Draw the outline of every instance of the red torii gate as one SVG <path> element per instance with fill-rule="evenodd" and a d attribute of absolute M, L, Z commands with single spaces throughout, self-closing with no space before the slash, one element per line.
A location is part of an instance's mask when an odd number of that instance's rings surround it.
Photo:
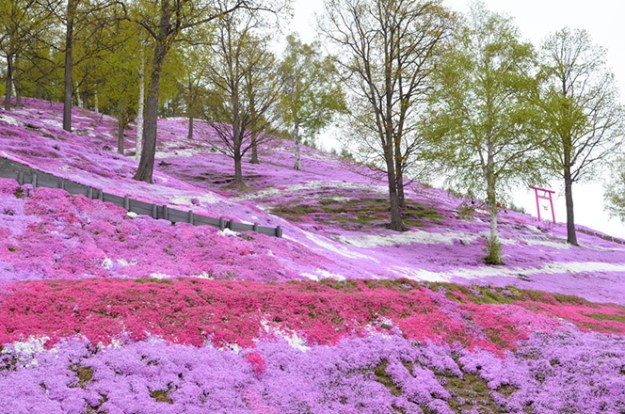
<path fill-rule="evenodd" d="M 541 221 L 540 200 L 543 199 L 549 201 L 552 215 L 552 221 L 554 224 L 556 223 L 555 214 L 553 203 L 552 195 L 555 194 L 555 191 L 534 186 L 530 186 L 530 188 L 534 189 L 535 193 L 537 210 L 538 220 Z"/>

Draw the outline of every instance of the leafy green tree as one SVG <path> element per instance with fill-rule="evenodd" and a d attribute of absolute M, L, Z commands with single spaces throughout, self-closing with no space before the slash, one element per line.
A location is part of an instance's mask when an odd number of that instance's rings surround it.
<path fill-rule="evenodd" d="M 416 134 L 422 112 L 422 102 L 431 88 L 430 78 L 445 39 L 450 33 L 453 19 L 440 0 L 326 0 L 326 16 L 321 28 L 324 34 L 337 48 L 337 65 L 344 75 L 345 85 L 350 93 L 349 107 L 352 115 L 352 128 L 360 146 L 369 150 L 382 165 L 387 175 L 391 220 L 390 228 L 397 231 L 404 229 L 401 213 L 404 202 L 404 172 L 406 164 L 421 140 Z"/>
<path fill-rule="evenodd" d="M 280 68 L 280 73 L 284 86 L 280 104 L 281 116 L 285 124 L 290 129 L 294 141 L 295 155 L 294 169 L 301 170 L 300 143 L 300 130 L 307 137 L 313 137 L 330 123 L 336 113 L 347 112 L 344 94 L 338 83 L 338 73 L 331 58 L 327 57 L 322 57 L 319 43 L 305 44 L 295 35 L 289 35 L 287 39 L 287 47 Z"/>
<path fill-rule="evenodd" d="M 19 66 L 17 61 L 19 56 L 28 60 L 38 43 L 49 29 L 53 16 L 50 10 L 44 7 L 37 0 L 0 0 L 0 53 L 4 54 L 6 67 L 6 80 L 4 104 L 5 110 L 10 110 L 12 94 L 14 90 L 19 94 L 17 86 L 18 81 L 17 70 Z"/>
<path fill-rule="evenodd" d="M 63 120 L 63 129 L 71 132 L 71 114 L 75 89 L 75 83 L 74 68 L 76 63 L 75 56 L 75 50 L 77 37 L 82 37 L 84 46 L 88 41 L 89 46 L 83 48 L 82 60 L 95 56 L 109 46 L 101 40 L 113 37 L 105 35 L 107 31 L 111 30 L 111 23 L 117 21 L 125 16 L 125 9 L 120 1 L 116 0 L 67 0 L 62 18 L 65 27 L 64 54 L 64 75 L 63 79 L 64 87 L 63 101 L 64 105 Z M 57 12 L 62 2 L 48 2 L 50 9 Z"/>
<path fill-rule="evenodd" d="M 454 172 L 453 185 L 464 191 L 468 190 L 477 195 L 485 195 L 490 217 L 490 233 L 487 244 L 489 254 L 485 259 L 488 264 L 502 264 L 497 225 L 499 206 L 498 202 L 509 185 L 521 182 L 540 182 L 538 163 L 538 144 L 535 133 L 538 111 L 530 101 L 537 88 L 535 77 L 535 53 L 532 45 L 519 40 L 519 32 L 509 19 L 488 11 L 482 3 L 475 3 L 471 10 L 466 27 L 457 33 L 457 44 L 444 58 L 437 72 L 438 87 L 432 96 L 428 134 L 434 145 L 434 159 L 438 158 L 446 170 Z"/>
<path fill-rule="evenodd" d="M 567 241 L 574 245 L 578 245 L 575 227 L 573 195 L 573 183 L 593 177 L 599 168 L 612 156 L 623 142 L 625 112 L 619 103 L 614 76 L 606 66 L 605 49 L 593 44 L 588 33 L 583 30 L 563 29 L 550 36 L 543 44 L 541 57 L 543 84 L 539 101 L 544 115 L 542 125 L 546 138 L 544 152 L 550 169 L 564 180 L 567 215 Z"/>
<path fill-rule="evenodd" d="M 100 60 L 91 73 L 92 79 L 97 85 L 99 103 L 105 111 L 115 116 L 118 121 L 118 129 L 117 133 L 118 141 L 117 149 L 120 154 L 124 154 L 125 142 L 125 133 L 130 121 L 137 114 L 138 107 L 140 52 L 142 47 L 138 26 L 126 21 L 117 21 L 116 30 L 111 35 L 117 38 L 109 42 L 113 47 L 100 54 Z"/>

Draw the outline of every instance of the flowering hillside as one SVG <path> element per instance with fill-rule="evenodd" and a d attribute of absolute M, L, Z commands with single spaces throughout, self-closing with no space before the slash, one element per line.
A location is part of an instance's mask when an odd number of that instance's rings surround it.
<path fill-rule="evenodd" d="M 414 184 L 404 218 L 410 229 L 400 234 L 386 230 L 385 186 L 376 172 L 310 148 L 303 148 L 303 171 L 292 171 L 291 143 L 277 138 L 261 147 L 261 165 L 244 164 L 246 187 L 238 191 L 229 186 L 233 161 L 216 151 L 218 142 L 208 126 L 198 121 L 195 141 L 187 141 L 184 119 L 161 120 L 155 185 L 132 181 L 134 140 L 129 131 L 126 156 L 115 154 L 114 120 L 83 110 L 75 110 L 76 131 L 70 134 L 60 129 L 60 105 L 26 98 L 26 107 L 0 113 L 0 156 L 119 195 L 191 209 L 199 213 L 285 228 L 283 239 L 251 233 L 242 234 L 131 215 L 111 204 L 0 179 L 0 390 L 0 413 L 502 413 L 625 413 L 625 246 L 582 234 L 580 248 L 566 246 L 564 226 L 542 224 L 527 216 L 509 211 L 500 215 L 505 267 L 487 267 L 482 261 L 487 220 L 485 212 L 444 191 Z"/>

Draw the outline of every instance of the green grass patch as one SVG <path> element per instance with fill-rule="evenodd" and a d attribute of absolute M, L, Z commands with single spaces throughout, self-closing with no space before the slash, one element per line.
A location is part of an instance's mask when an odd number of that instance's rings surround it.
<path fill-rule="evenodd" d="M 150 397 L 152 397 L 155 401 L 163 403 L 173 404 L 173 400 L 172 399 L 169 395 L 169 393 L 172 389 L 170 384 L 166 390 L 156 390 L 150 391 Z"/>
<path fill-rule="evenodd" d="M 623 323 L 625 323 L 625 315 L 617 315 L 597 314 L 589 314 L 585 315 L 593 319 L 601 321 L 613 321 Z"/>
<path fill-rule="evenodd" d="M 388 360 L 384 359 L 374 368 L 374 373 L 376 377 L 376 381 L 380 383 L 386 387 L 390 391 L 393 396 L 397 396 L 401 395 L 401 389 L 393 382 L 391 378 L 386 371 L 389 363 Z"/>
<path fill-rule="evenodd" d="M 438 376 L 442 383 L 446 383 L 445 388 L 452 396 L 448 403 L 452 410 L 459 413 L 472 410 L 474 406 L 478 408 L 479 412 L 485 414 L 497 414 L 501 412 L 501 409 L 493 400 L 491 396 L 492 390 L 489 389 L 486 381 L 477 374 L 464 373 L 462 378 L 456 376 L 448 372 L 448 373 Z M 513 386 L 505 385 L 496 390 L 506 397 L 508 397 L 517 390 Z"/>
<path fill-rule="evenodd" d="M 140 278 L 136 279 L 132 279 L 133 282 L 142 284 L 145 283 L 152 283 L 163 284 L 172 285 L 173 281 L 171 279 L 167 279 L 147 278 Z"/>
<path fill-rule="evenodd" d="M 332 197 L 327 197 L 314 204 L 302 204 L 298 201 L 294 201 L 270 208 L 272 213 L 288 220 L 300 223 L 306 219 L 322 224 L 333 225 L 349 230 L 355 230 L 372 226 L 382 227 L 388 222 L 390 208 L 388 200 L 381 198 L 358 198 L 346 200 L 337 199 Z M 402 213 L 404 224 L 408 227 L 421 227 L 427 222 L 435 222 L 444 218 L 435 208 L 421 203 L 409 201 Z"/>

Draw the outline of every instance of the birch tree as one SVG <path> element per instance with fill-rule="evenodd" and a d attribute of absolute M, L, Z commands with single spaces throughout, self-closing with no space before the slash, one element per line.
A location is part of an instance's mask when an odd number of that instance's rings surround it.
<path fill-rule="evenodd" d="M 302 135 L 312 137 L 329 124 L 337 112 L 347 112 L 343 91 L 338 83 L 338 73 L 330 57 L 325 57 L 321 55 L 319 43 L 308 44 L 302 43 L 294 34 L 287 37 L 287 47 L 280 68 L 280 73 L 284 87 L 280 102 L 281 117 L 285 125 L 290 129 L 294 144 L 294 169 L 301 170 L 300 144 Z"/>
<path fill-rule="evenodd" d="M 538 112 L 531 102 L 537 87 L 535 53 L 532 45 L 519 40 L 519 32 L 509 19 L 488 11 L 482 3 L 476 3 L 471 10 L 466 27 L 458 32 L 456 47 L 446 54 L 437 72 L 438 88 L 432 96 L 429 121 L 429 135 L 436 147 L 434 158 L 440 160 L 444 170 L 452 173 L 451 183 L 463 191 L 470 190 L 477 195 L 485 196 L 490 218 L 490 233 L 487 240 L 487 254 L 485 261 L 489 264 L 502 264 L 497 224 L 500 200 L 509 186 L 516 183 L 540 183 L 539 154 L 538 150 L 540 142 L 536 127 Z"/>

